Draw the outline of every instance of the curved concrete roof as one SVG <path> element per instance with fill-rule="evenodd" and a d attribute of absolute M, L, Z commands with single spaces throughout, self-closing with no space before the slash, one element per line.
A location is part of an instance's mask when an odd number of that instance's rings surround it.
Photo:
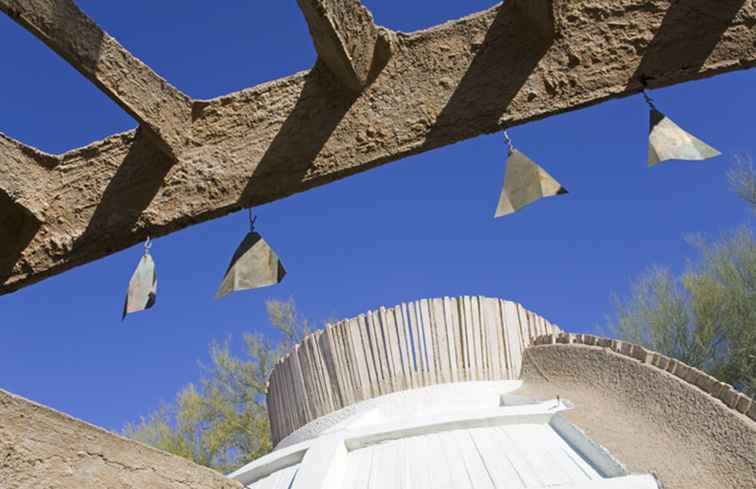
<path fill-rule="evenodd" d="M 751 489 L 756 487 L 756 422 L 738 410 L 747 410 L 753 419 L 756 411 L 747 397 L 748 407 L 738 402 L 734 408 L 702 388 L 655 365 L 655 354 L 647 354 L 642 360 L 633 357 L 634 348 L 620 342 L 607 340 L 611 346 L 592 346 L 576 343 L 535 346 L 528 348 L 524 356 L 522 371 L 523 387 L 515 393 L 535 400 L 551 398 L 557 395 L 570 399 L 577 407 L 564 415 L 594 440 L 604 446 L 632 471 L 656 473 L 667 489 L 700 488 L 734 488 Z M 636 350 L 634 356 L 641 357 Z"/>

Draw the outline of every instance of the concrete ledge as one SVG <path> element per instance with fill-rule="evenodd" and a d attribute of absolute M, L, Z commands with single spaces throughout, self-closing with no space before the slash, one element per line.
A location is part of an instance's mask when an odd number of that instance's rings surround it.
<path fill-rule="evenodd" d="M 586 335 L 563 335 L 564 343 L 552 343 L 561 337 L 548 335 L 536 339 L 536 345 L 525 350 L 522 368 L 523 388 L 514 394 L 537 399 L 548 399 L 559 395 L 572 401 L 576 408 L 564 415 L 591 438 L 605 447 L 628 467 L 629 472 L 655 473 L 668 489 L 706 488 L 756 488 L 756 423 L 753 418 L 754 402 L 706 374 L 677 361 L 625 342 Z"/>
<path fill-rule="evenodd" d="M 534 340 L 534 345 L 545 345 L 557 343 L 564 344 L 578 344 L 590 346 L 597 345 L 611 348 L 615 352 L 632 358 L 673 374 L 680 379 L 702 390 L 713 397 L 720 400 L 728 407 L 748 416 L 756 422 L 756 401 L 749 397 L 736 391 L 732 386 L 721 382 L 707 373 L 656 352 L 650 351 L 641 346 L 618 340 L 614 340 L 585 334 L 559 333 L 542 335 Z"/>
<path fill-rule="evenodd" d="M 241 484 L 207 468 L 195 464 L 184 459 L 118 436 L 49 408 L 0 390 L 0 489 L 39 489 L 43 488 L 72 489 L 242 489 Z"/>

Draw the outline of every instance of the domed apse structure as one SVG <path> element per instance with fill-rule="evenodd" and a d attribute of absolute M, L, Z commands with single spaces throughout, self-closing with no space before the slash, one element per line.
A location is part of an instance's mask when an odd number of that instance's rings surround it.
<path fill-rule="evenodd" d="M 250 489 L 290 488 L 401 489 L 409 488 L 506 489 L 547 487 L 612 489 L 693 488 L 756 488 L 756 403 L 704 373 L 636 345 L 588 335 L 567 334 L 543 318 L 514 303 L 486 297 L 446 297 L 385 308 L 334 324 L 307 337 L 274 367 L 268 388 L 268 406 L 275 451 L 229 475 Z"/>

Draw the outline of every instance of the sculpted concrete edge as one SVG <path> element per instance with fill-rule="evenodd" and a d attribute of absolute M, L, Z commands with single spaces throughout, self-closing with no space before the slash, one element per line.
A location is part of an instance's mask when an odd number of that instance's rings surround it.
<path fill-rule="evenodd" d="M 0 460 L 0 479 L 3 489 L 25 489 L 35 487 L 53 487 L 61 489 L 98 489 L 105 487 L 112 489 L 152 488 L 171 489 L 242 489 L 241 484 L 205 467 L 200 466 L 184 459 L 118 436 L 49 408 L 0 390 Z"/>

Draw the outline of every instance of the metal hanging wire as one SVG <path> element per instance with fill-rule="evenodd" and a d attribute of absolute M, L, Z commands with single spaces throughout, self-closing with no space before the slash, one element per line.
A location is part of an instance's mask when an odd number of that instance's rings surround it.
<path fill-rule="evenodd" d="M 652 110 L 658 111 L 658 109 L 655 104 L 655 102 L 648 92 L 646 88 L 645 87 L 642 91 L 642 95 L 643 95 L 645 101 Z"/>
<path fill-rule="evenodd" d="M 508 147 L 509 153 L 512 154 L 514 150 L 514 147 L 511 139 L 507 130 L 504 130 L 504 138 L 506 143 Z"/>

